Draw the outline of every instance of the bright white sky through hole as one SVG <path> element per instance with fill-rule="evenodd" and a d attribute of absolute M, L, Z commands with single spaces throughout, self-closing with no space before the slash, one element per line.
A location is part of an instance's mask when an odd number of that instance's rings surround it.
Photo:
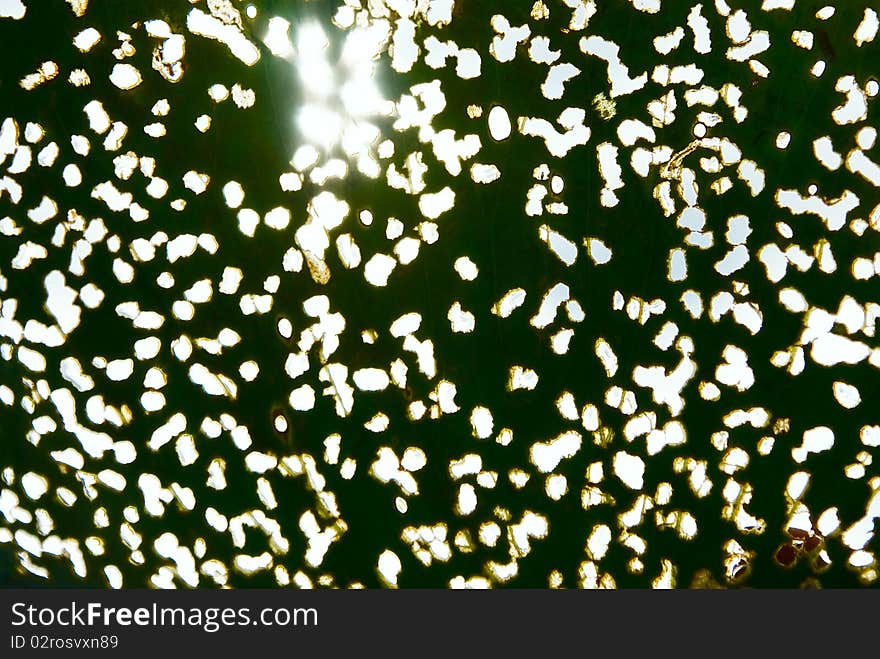
<path fill-rule="evenodd" d="M 302 84 L 303 101 L 295 116 L 296 124 L 305 142 L 328 151 L 339 144 L 349 156 L 364 156 L 367 149 L 379 139 L 379 129 L 369 120 L 374 117 L 391 115 L 395 106 L 381 95 L 374 78 L 376 57 L 382 46 L 383 36 L 370 29 L 356 28 L 347 32 L 338 61 L 331 62 L 333 50 L 327 32 L 318 21 L 312 20 L 293 26 L 283 18 L 271 18 L 264 41 L 274 55 L 289 60 L 296 69 Z"/>

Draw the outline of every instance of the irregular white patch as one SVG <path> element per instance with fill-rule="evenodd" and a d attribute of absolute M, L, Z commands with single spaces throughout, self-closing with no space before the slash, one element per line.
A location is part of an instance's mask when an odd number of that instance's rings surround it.
<path fill-rule="evenodd" d="M 608 142 L 600 144 L 597 148 L 597 155 L 599 163 L 599 170 L 600 174 L 604 180 L 605 185 L 600 192 L 601 201 L 603 206 L 610 207 L 617 204 L 617 198 L 614 192 L 623 187 L 624 183 L 622 179 L 622 169 L 617 161 L 618 151 L 617 147 Z"/>
<path fill-rule="evenodd" d="M 746 12 L 740 9 L 732 13 L 727 17 L 726 30 L 728 37 L 736 44 L 742 44 L 746 42 L 751 32 L 751 25 L 748 19 Z"/>
<path fill-rule="evenodd" d="M 727 223 L 728 229 L 725 235 L 727 242 L 732 245 L 736 245 L 745 244 L 748 237 L 752 232 L 750 225 L 749 218 L 744 215 L 737 215 L 729 218 Z"/>
<path fill-rule="evenodd" d="M 91 197 L 105 202 L 110 210 L 118 212 L 128 210 L 133 200 L 133 195 L 128 192 L 120 192 L 110 180 L 97 185 L 92 191 Z"/>
<path fill-rule="evenodd" d="M 871 352 L 869 346 L 862 342 L 853 340 L 831 332 L 826 332 L 812 342 L 811 357 L 814 361 L 825 366 L 833 366 L 841 363 L 856 364 L 867 359 Z"/>
<path fill-rule="evenodd" d="M 314 407 L 316 398 L 314 389 L 309 384 L 305 384 L 293 390 L 289 397 L 289 403 L 294 410 L 301 411 L 306 411 L 310 410 Z"/>
<path fill-rule="evenodd" d="M 267 32 L 263 38 L 263 42 L 269 49 L 272 54 L 278 57 L 287 58 L 293 53 L 293 47 L 290 40 L 289 33 L 290 23 L 282 17 L 275 16 L 270 18 L 267 27 Z"/>
<path fill-rule="evenodd" d="M 557 283 L 547 292 L 543 298 L 537 314 L 530 321 L 531 325 L 537 329 L 543 329 L 552 323 L 556 318 L 558 307 L 570 299 L 570 290 L 567 284 L 561 283 Z"/>
<path fill-rule="evenodd" d="M 408 336 L 416 332 L 420 327 L 422 318 L 420 314 L 414 312 L 403 315 L 393 322 L 389 329 L 390 334 L 396 338 Z"/>
<path fill-rule="evenodd" d="M 568 266 L 573 265 L 577 258 L 578 249 L 576 244 L 561 234 L 552 229 L 547 224 L 539 226 L 539 238 L 548 245 L 552 252 L 564 263 Z"/>
<path fill-rule="evenodd" d="M 664 95 L 659 98 L 648 103 L 647 109 L 653 120 L 653 124 L 658 127 L 672 124 L 676 119 L 675 111 L 677 108 L 677 99 L 674 90 L 670 90 Z"/>
<path fill-rule="evenodd" d="M 668 262 L 668 272 L 667 276 L 670 281 L 675 282 L 684 281 L 687 277 L 687 272 L 686 250 L 679 248 L 675 248 L 670 251 Z"/>
<path fill-rule="evenodd" d="M 30 219 L 37 224 L 41 224 L 55 217 L 58 212 L 58 208 L 57 203 L 53 200 L 43 195 L 38 206 L 29 210 L 27 214 Z"/>
<path fill-rule="evenodd" d="M 591 258 L 596 265 L 603 265 L 610 262 L 613 254 L 611 249 L 601 240 L 597 238 L 585 239 L 584 243 Z"/>
<path fill-rule="evenodd" d="M 880 165 L 871 159 L 860 149 L 854 149 L 848 154 L 846 162 L 847 168 L 853 173 L 858 174 L 870 182 L 876 187 L 880 187 Z"/>
<path fill-rule="evenodd" d="M 573 31 L 580 31 L 585 29 L 588 25 L 589 21 L 596 13 L 597 9 L 595 0 L 563 0 L 564 4 L 573 10 L 568 28 Z"/>
<path fill-rule="evenodd" d="M 427 193 L 420 196 L 418 204 L 422 215 L 428 219 L 436 219 L 444 213 L 453 208 L 455 201 L 455 192 L 448 186 L 436 193 Z"/>
<path fill-rule="evenodd" d="M 877 137 L 877 129 L 872 126 L 866 126 L 859 130 L 856 136 L 856 142 L 859 148 L 863 150 L 869 150 L 873 148 Z"/>
<path fill-rule="evenodd" d="M 277 230 L 281 230 L 285 228 L 289 225 L 291 218 L 290 212 L 287 208 L 281 207 L 275 207 L 267 212 L 264 217 L 264 223 L 271 228 Z"/>
<path fill-rule="evenodd" d="M 847 409 L 853 409 L 861 403 L 861 396 L 858 388 L 845 382 L 837 381 L 833 383 L 833 393 L 835 398 L 840 405 Z"/>
<path fill-rule="evenodd" d="M 440 42 L 435 36 L 431 35 L 423 42 L 427 52 L 424 58 L 425 63 L 430 67 L 436 69 L 445 67 L 447 58 L 457 55 L 458 47 L 453 41 Z M 395 68 L 393 62 L 391 67 Z"/>
<path fill-rule="evenodd" d="M 476 509 L 477 503 L 477 497 L 473 485 L 466 483 L 460 486 L 456 506 L 458 513 L 462 515 L 469 515 Z"/>
<path fill-rule="evenodd" d="M 655 37 L 653 43 L 655 50 L 662 55 L 666 55 L 678 48 L 685 34 L 683 27 L 679 26 L 672 31 L 666 34 Z"/>
<path fill-rule="evenodd" d="M 749 251 L 745 245 L 737 245 L 725 254 L 724 258 L 717 262 L 714 267 L 717 272 L 724 276 L 728 276 L 744 267 L 748 262 L 750 258 Z"/>
<path fill-rule="evenodd" d="M 240 207 L 244 199 L 244 191 L 240 183 L 236 181 L 230 181 L 224 185 L 222 191 L 226 205 L 230 208 L 235 209 Z"/>
<path fill-rule="evenodd" d="M 830 449 L 834 444 L 835 439 L 833 431 L 829 428 L 825 426 L 820 426 L 809 429 L 803 433 L 803 441 L 801 446 L 793 448 L 791 452 L 793 458 L 796 462 L 801 463 L 805 461 L 810 453 L 819 453 Z"/>
<path fill-rule="evenodd" d="M 586 111 L 580 108 L 570 108 L 564 110 L 557 119 L 557 123 L 566 131 L 561 133 L 546 119 L 530 117 L 520 117 L 518 121 L 518 130 L 525 136 L 535 136 L 543 139 L 548 150 L 553 156 L 564 157 L 574 146 L 585 145 L 589 139 L 591 132 L 583 123 L 586 116 Z"/>
<path fill-rule="evenodd" d="M 46 358 L 40 353 L 25 346 L 18 346 L 18 361 L 22 363 L 27 369 L 36 373 L 41 373 L 46 370 Z"/>
<path fill-rule="evenodd" d="M 377 569 L 382 580 L 388 585 L 392 587 L 397 587 L 398 581 L 398 577 L 402 569 L 402 565 L 400 560 L 394 552 L 386 549 L 378 558 Z"/>
<path fill-rule="evenodd" d="M 615 476 L 625 485 L 631 489 L 637 491 L 642 489 L 644 485 L 645 462 L 639 457 L 620 451 L 615 454 L 613 461 L 613 468 Z"/>
<path fill-rule="evenodd" d="M 249 66 L 254 65 L 260 58 L 259 51 L 255 45 L 234 25 L 224 23 L 213 16 L 206 14 L 198 9 L 192 8 L 187 17 L 187 29 L 195 34 L 219 41 L 227 46 L 233 55 Z"/>
<path fill-rule="evenodd" d="M 834 89 L 846 95 L 844 103 L 832 110 L 832 117 L 837 124 L 843 125 L 860 122 L 867 118 L 868 109 L 866 96 L 853 75 L 847 75 L 838 79 Z"/>
<path fill-rule="evenodd" d="M 687 22 L 694 36 L 694 49 L 697 53 L 704 54 L 711 52 L 711 33 L 707 19 L 701 15 L 702 4 L 696 4 L 692 8 L 688 15 Z"/>
<path fill-rule="evenodd" d="M 491 42 L 489 50 L 495 59 L 502 63 L 511 61 L 515 58 L 517 45 L 526 41 L 532 32 L 527 24 L 513 28 L 506 17 L 497 14 L 491 18 L 491 25 L 496 34 Z"/>
<path fill-rule="evenodd" d="M 392 60 L 391 64 L 393 69 L 398 72 L 408 72 L 419 58 L 419 46 L 415 43 L 416 26 L 414 22 L 408 18 L 402 17 L 396 21 L 390 52 L 392 53 Z"/>
<path fill-rule="evenodd" d="M 481 73 L 481 59 L 478 52 L 474 49 L 466 48 L 458 51 L 457 58 L 456 74 L 461 78 L 467 80 L 479 77 Z"/>
<path fill-rule="evenodd" d="M 608 65 L 607 74 L 608 80 L 611 85 L 610 96 L 614 98 L 632 93 L 644 87 L 648 80 L 647 71 L 634 78 L 630 77 L 628 67 L 623 64 L 619 58 L 620 46 L 597 35 L 580 39 L 579 44 L 580 50 L 586 54 L 595 56 L 606 61 Z"/>
<path fill-rule="evenodd" d="M 638 120 L 632 119 L 625 119 L 619 125 L 617 131 L 618 138 L 624 146 L 633 146 L 640 138 L 652 143 L 656 142 L 656 135 L 653 128 Z"/>
<path fill-rule="evenodd" d="M 48 312 L 57 322 L 62 332 L 69 334 L 79 325 L 81 310 L 74 302 L 77 297 L 76 291 L 66 285 L 65 276 L 57 270 L 53 270 L 46 276 L 44 283 L 47 294 L 45 305 Z"/>
<path fill-rule="evenodd" d="M 573 431 L 567 431 L 546 442 L 537 442 L 532 445 L 529 452 L 530 462 L 542 473 L 549 473 L 555 470 L 562 460 L 573 457 L 581 449 L 582 439 L 580 433 Z"/>
<path fill-rule="evenodd" d="M 475 163 L 471 168 L 470 173 L 472 179 L 475 183 L 484 184 L 488 184 L 498 180 L 501 176 L 501 172 L 495 164 L 487 165 L 479 163 Z"/>
<path fill-rule="evenodd" d="M 20 20 L 25 16 L 27 9 L 26 5 L 20 0 L 0 0 L 0 17 L 5 18 L 11 18 L 15 20 Z"/>
<path fill-rule="evenodd" d="M 373 368 L 365 368 L 355 371 L 352 375 L 352 379 L 356 387 L 363 391 L 381 391 L 387 388 L 390 382 L 389 376 L 383 369 Z"/>
<path fill-rule="evenodd" d="M 834 150 L 832 141 L 827 135 L 814 140 L 813 145 L 814 154 L 823 166 L 832 171 L 838 169 L 843 162 L 842 156 Z"/>
<path fill-rule="evenodd" d="M 232 88 L 231 93 L 234 104 L 241 109 L 246 109 L 251 107 L 255 104 L 256 100 L 255 92 L 251 89 L 242 88 L 237 82 Z"/>
<path fill-rule="evenodd" d="M 743 391 L 751 387 L 754 383 L 754 374 L 752 370 L 748 365 L 748 357 L 742 349 L 732 345 L 727 345 L 724 349 L 722 356 L 726 361 L 716 368 L 715 375 L 716 379 L 723 384 L 736 388 L 739 391 Z"/>
<path fill-rule="evenodd" d="M 481 147 L 481 142 L 477 135 L 469 134 L 460 139 L 456 139 L 455 132 L 451 129 L 443 129 L 431 137 L 431 144 L 435 155 L 439 161 L 443 163 L 449 173 L 456 177 L 461 172 L 461 160 L 467 160 L 478 153 Z"/>
<path fill-rule="evenodd" d="M 866 8 L 864 12 L 863 18 L 852 37 L 860 48 L 863 44 L 872 42 L 877 35 L 879 23 L 877 11 L 871 8 Z"/>
<path fill-rule="evenodd" d="M 96 100 L 92 100 L 82 108 L 87 116 L 91 130 L 99 134 L 105 133 L 110 127 L 111 123 L 110 119 L 101 102 Z M 77 148 L 77 142 L 82 143 L 83 138 L 81 136 L 72 136 L 71 140 L 75 150 L 82 155 L 87 155 L 89 147 L 85 146 L 85 153 L 81 153 Z M 74 141 L 78 137 L 82 139 Z M 85 145 L 89 144 L 86 140 Z"/>
<path fill-rule="evenodd" d="M 666 369 L 662 366 L 653 366 L 649 367 L 637 366 L 633 371 L 633 380 L 637 385 L 652 389 L 653 398 L 656 403 L 667 405 L 672 415 L 677 416 L 684 407 L 684 400 L 681 393 L 686 384 L 696 373 L 696 363 L 690 359 L 689 355 L 693 344 L 689 341 L 682 341 L 679 349 L 682 354 L 682 358 L 677 366 L 667 374 Z"/>
<path fill-rule="evenodd" d="M 523 304 L 526 298 L 526 291 L 520 287 L 509 291 L 497 302 L 493 306 L 491 310 L 493 314 L 503 318 L 509 317 L 514 310 Z"/>
<path fill-rule="evenodd" d="M 561 51 L 552 51 L 550 48 L 550 40 L 545 36 L 537 36 L 532 38 L 529 49 L 529 56 L 532 61 L 539 64 L 552 64 L 561 56 Z"/>
<path fill-rule="evenodd" d="M 728 49 L 726 54 L 729 59 L 740 62 L 746 61 L 769 49 L 770 45 L 770 40 L 769 33 L 763 30 L 757 30 L 752 32 L 747 41 L 741 45 L 732 47 Z"/>
<path fill-rule="evenodd" d="M 539 379 L 537 374 L 534 370 L 518 366 L 511 367 L 508 384 L 508 389 L 511 391 L 522 389 L 532 391 L 537 386 Z"/>
<path fill-rule="evenodd" d="M 494 421 L 490 409 L 480 406 L 476 406 L 472 411 L 470 418 L 470 423 L 474 437 L 481 439 L 487 439 L 492 435 L 494 427 Z"/>
<path fill-rule="evenodd" d="M 382 287 L 386 286 L 390 275 L 398 263 L 394 258 L 384 254 L 379 253 L 370 258 L 366 263 L 364 267 L 364 275 L 367 281 L 375 286 Z"/>
<path fill-rule="evenodd" d="M 763 315 L 756 303 L 751 302 L 738 303 L 733 305 L 733 315 L 734 321 L 748 329 L 753 335 L 758 333 L 762 327 L 763 323 Z"/>
<path fill-rule="evenodd" d="M 73 40 L 74 46 L 82 52 L 87 52 L 101 40 L 101 34 L 94 27 L 90 27 L 83 30 L 76 35 Z"/>
<path fill-rule="evenodd" d="M 860 439 L 863 445 L 874 448 L 880 446 L 880 425 L 868 426 L 866 425 L 861 428 L 860 433 Z"/>
<path fill-rule="evenodd" d="M 186 188 L 191 190 L 197 195 L 202 194 L 207 188 L 210 178 L 208 175 L 199 173 L 192 170 L 190 170 L 183 176 L 182 180 Z"/>
<path fill-rule="evenodd" d="M 581 71 L 575 66 L 569 63 L 563 63 L 551 67 L 544 82 L 541 86 L 542 93 L 548 100 L 557 100 L 562 98 L 565 88 L 565 83 L 578 75 Z"/>
<path fill-rule="evenodd" d="M 358 267 L 361 262 L 361 252 L 359 247 L 354 241 L 352 234 L 343 234 L 337 237 L 336 244 L 338 253 L 341 261 L 345 267 L 350 269 Z M 400 255 L 397 256 L 400 260 Z"/>
<path fill-rule="evenodd" d="M 473 331 L 475 327 L 475 317 L 472 313 L 467 311 L 462 308 L 460 303 L 456 300 L 450 308 L 447 317 L 450 322 L 452 331 L 458 333 L 469 333 Z"/>
<path fill-rule="evenodd" d="M 124 90 L 132 89 L 137 86 L 142 82 L 142 78 L 140 72 L 132 65 L 125 63 L 120 64 L 115 64 L 110 75 L 110 81 L 118 88 Z"/>
<path fill-rule="evenodd" d="M 79 424 L 76 417 L 76 401 L 72 393 L 66 389 L 55 389 L 51 392 L 50 399 L 58 411 L 66 430 L 76 436 L 86 454 L 94 458 L 101 458 L 105 451 L 113 449 L 114 444 L 112 438 L 107 434 L 93 431 Z"/>

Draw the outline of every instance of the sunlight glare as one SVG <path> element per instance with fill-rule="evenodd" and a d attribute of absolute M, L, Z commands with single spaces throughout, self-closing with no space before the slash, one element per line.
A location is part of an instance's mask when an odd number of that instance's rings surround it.
<path fill-rule="evenodd" d="M 298 117 L 298 124 L 305 136 L 319 146 L 328 148 L 334 145 L 342 132 L 342 119 L 339 114 L 320 104 L 306 104 L 300 111 Z"/>
<path fill-rule="evenodd" d="M 273 55 L 280 57 L 287 58 L 291 56 L 293 52 L 293 48 L 289 38 L 288 32 L 290 27 L 289 21 L 277 16 L 269 19 L 267 32 L 263 39 L 263 41 Z"/>
<path fill-rule="evenodd" d="M 296 30 L 293 59 L 304 88 L 304 102 L 297 114 L 297 124 L 303 136 L 309 143 L 327 150 L 339 144 L 348 155 L 357 157 L 361 170 L 372 170 L 370 147 L 377 142 L 381 134 L 377 126 L 364 120 L 379 116 L 388 116 L 393 112 L 394 104 L 383 97 L 374 79 L 375 67 L 374 61 L 383 46 L 383 41 L 375 30 L 356 28 L 346 34 L 338 61 L 334 64 L 330 62 L 331 42 L 320 23 L 313 21 L 300 25 Z M 278 18 L 271 26 L 265 40 L 277 55 L 285 52 L 284 44 L 290 44 L 287 34 L 288 22 Z"/>
<path fill-rule="evenodd" d="M 326 58 L 326 52 L 329 46 L 329 41 L 321 26 L 317 23 L 311 22 L 301 27 L 298 32 L 296 48 L 299 73 L 302 81 L 309 93 L 324 99 L 333 93 L 335 85 L 334 72 Z"/>

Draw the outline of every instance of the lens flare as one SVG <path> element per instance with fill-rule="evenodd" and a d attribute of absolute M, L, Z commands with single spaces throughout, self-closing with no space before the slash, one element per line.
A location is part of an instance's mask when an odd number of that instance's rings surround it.
<path fill-rule="evenodd" d="M 375 62 L 386 45 L 387 37 L 373 28 L 355 28 L 347 31 L 337 50 L 320 22 L 312 20 L 293 27 L 285 18 L 273 17 L 269 21 L 263 41 L 273 55 L 286 59 L 295 67 L 301 84 L 302 102 L 295 112 L 295 123 L 304 142 L 325 152 L 338 148 L 357 161 L 358 169 L 365 173 L 375 173 L 377 166 L 370 152 L 382 134 L 372 120 L 393 114 L 394 104 L 383 96 L 375 78 Z"/>

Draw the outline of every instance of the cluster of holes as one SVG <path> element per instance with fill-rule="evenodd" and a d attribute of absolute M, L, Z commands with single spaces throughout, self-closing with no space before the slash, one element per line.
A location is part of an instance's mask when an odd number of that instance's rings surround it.
<path fill-rule="evenodd" d="M 739 408 L 737 394 L 760 388 L 749 340 L 764 330 L 768 307 L 800 317 L 801 333 L 771 353 L 770 364 L 796 378 L 808 369 L 844 367 L 828 393 L 830 418 L 870 404 L 870 393 L 847 379 L 853 368 L 880 369 L 875 330 L 880 304 L 846 291 L 833 308 L 811 302 L 796 273 L 848 271 L 850 285 L 880 277 L 880 258 L 866 238 L 880 231 L 880 205 L 868 209 L 880 183 L 880 165 L 871 155 L 878 132 L 867 119 L 879 82 L 843 72 L 834 82 L 833 132 L 813 138 L 782 130 L 772 140 L 780 152 L 807 138 L 820 168 L 845 175 L 842 189 L 773 187 L 773 176 L 727 127 L 760 123 L 748 110 L 748 89 L 708 75 L 704 58 L 747 69 L 755 80 L 772 79 L 770 48 L 794 49 L 812 80 L 827 75 L 830 55 L 819 44 L 836 8 L 825 6 L 789 34 L 769 34 L 767 17 L 794 10 L 794 0 L 764 0 L 760 9 L 736 8 L 734 0 L 696 3 L 685 11 L 659 0 L 629 0 L 635 19 L 670 11 L 681 24 L 649 41 L 659 64 L 644 72 L 627 63 L 629 53 L 603 35 L 595 0 L 536 1 L 522 25 L 501 14 L 490 16 L 482 43 L 459 45 L 454 39 L 460 6 L 452 0 L 345 0 L 330 23 L 262 16 L 258 7 L 221 0 L 194 1 L 180 20 L 146 18 L 126 27 L 89 25 L 88 0 L 68 0 L 81 67 L 48 60 L 20 76 L 20 88 L 35 94 L 63 85 L 87 90 L 102 75 L 120 95 L 161 90 L 141 127 L 116 120 L 108 98 L 82 105 L 82 128 L 71 134 L 16 114 L 0 124 L 0 233 L 14 254 L 0 264 L 0 354 L 5 363 L 0 404 L 29 418 L 24 436 L 3 435 L 4 441 L 66 445 L 49 453 L 55 471 L 15 462 L 2 465 L 0 543 L 14 546 L 21 568 L 51 581 L 54 556 L 84 579 L 97 568 L 111 587 L 143 585 L 127 578 L 143 569 L 152 587 L 227 585 L 238 575 L 271 574 L 279 586 L 337 585 L 321 564 L 349 531 L 370 521 L 350 518 L 333 484 L 367 478 L 389 489 L 401 529 L 373 559 L 374 573 L 341 585 L 405 584 L 407 562 L 454 564 L 455 554 L 492 553 L 480 573 L 451 576 L 449 587 L 489 587 L 514 581 L 533 547 L 554 532 L 552 506 L 571 499 L 596 521 L 583 530 L 583 557 L 573 575 L 547 565 L 547 586 L 614 587 L 620 577 L 602 568 L 609 552 L 627 553 L 626 569 L 656 587 L 679 586 L 677 561 L 670 555 L 648 563 L 647 527 L 689 541 L 700 537 L 701 519 L 682 506 L 682 491 L 696 502 L 721 491 L 722 560 L 694 576 L 694 585 L 743 583 L 756 556 L 750 538 L 768 533 L 782 536 L 774 561 L 789 569 L 803 557 L 815 575 L 844 560 L 863 584 L 878 580 L 872 528 L 880 512 L 880 478 L 871 475 L 872 452 L 880 443 L 880 426 L 863 424 L 855 437 L 841 437 L 831 425 L 812 426 L 791 442 L 789 418 L 775 415 L 772 402 Z M 125 148 L 126 137 L 140 131 L 155 142 L 174 140 L 167 116 L 192 111 L 191 131 L 216 132 L 223 103 L 245 113 L 264 100 L 242 82 L 213 82 L 199 100 L 177 98 L 173 85 L 188 75 L 187 46 L 200 39 L 217 41 L 229 58 L 251 68 L 268 56 L 288 62 L 299 72 L 298 144 L 285 171 L 271 173 L 290 202 L 261 209 L 246 180 L 218 180 L 206 166 L 169 182 L 157 157 Z M 520 287 L 493 291 L 480 307 L 468 293 L 492 265 L 458 252 L 448 274 L 462 294 L 441 314 L 449 328 L 426 322 L 427 308 L 405 310 L 387 327 L 342 314 L 329 283 L 346 270 L 362 272 L 364 288 L 389 288 L 440 242 L 452 222 L 480 221 L 456 196 L 471 184 L 522 197 L 522 214 L 506 221 L 532 225 L 534 246 L 551 254 L 571 276 L 536 292 Z M 440 353 L 438 332 L 468 336 L 495 322 L 526 326 L 547 340 L 546 360 L 564 359 L 579 332 L 590 337 L 590 350 L 606 379 L 592 401 L 566 388 L 554 399 L 559 431 L 535 439 L 488 401 L 470 400 L 471 382 L 442 375 L 455 354 Z M 598 209 L 611 213 L 641 180 L 650 185 L 655 220 L 674 224 L 679 240 L 665 256 L 666 299 L 608 289 L 607 309 L 588 308 L 575 294 L 574 273 L 598 271 L 619 259 L 623 247 L 595 229 L 575 234 L 568 219 L 582 191 L 566 182 L 568 157 L 593 154 Z M 243 268 L 222 263 L 224 246 L 213 232 L 187 232 L 188 204 L 216 189 L 245 250 L 253 237 L 271 234 L 288 246 L 274 273 L 253 289 Z M 273 376 L 287 403 L 271 413 L 271 426 L 280 437 L 327 402 L 342 425 L 316 451 L 266 447 L 235 407 L 250 383 Z M 499 102 L 453 107 L 443 90 L 479 79 L 489 65 L 545 67 L 532 97 L 538 116 L 519 115 Z M 864 514 L 844 520 L 834 505 L 815 511 L 806 504 L 811 462 L 840 443 L 855 447 L 844 472 L 817 476 L 866 482 Z M 748 481 L 748 465 L 775 454 L 789 452 L 790 478 L 776 505 L 784 509 L 783 528 L 773 528 L 749 506 L 764 483 Z M 131 354 L 96 355 L 77 331 L 91 311 L 104 307 L 111 287 L 117 316 L 132 330 Z M 385 217 L 382 207 L 355 208 L 330 184 L 356 178 L 415 199 L 416 217 Z M 436 459 L 430 447 L 399 443 L 418 423 L 460 417 L 459 456 Z M 443 474 L 454 500 L 444 519 L 414 519 L 410 511 L 426 469 Z M 523 400 L 545 387 L 540 358 L 513 355 L 505 366 L 502 396 Z M 620 355 L 633 348 L 590 318 L 622 314 L 662 356 L 625 370 Z M 687 405 L 726 406 L 711 441 L 713 460 L 695 450 L 682 416 Z M 269 324 L 291 349 L 273 364 L 249 356 L 248 337 L 236 322 L 250 317 Z M 713 363 L 697 363 L 698 341 L 671 317 L 673 308 L 730 336 Z M 217 414 L 193 418 L 183 401 L 168 398 L 172 360 L 202 395 L 219 400 Z M 161 518 L 171 509 L 205 526 L 191 543 L 169 530 L 154 537 L 140 531 L 144 518 Z M 260 505 L 234 512 L 201 503 L 202 492 L 252 487 Z M 525 144 L 544 147 L 525 190 L 501 191 Z M 82 195 L 79 210 L 45 188 L 34 203 L 27 177 L 43 170 L 58 172 L 59 184 Z M 706 201 L 734 190 L 765 204 L 763 213 L 710 213 Z M 302 481 L 309 506 L 293 524 L 274 513 L 290 479 Z M 397 98 L 387 99 L 373 79 L 380 64 L 401 76 L 429 73 Z M 343 362 L 343 346 L 396 344 L 394 359 L 368 364 Z M 877 12 L 867 7 L 850 34 L 856 48 L 870 48 L 878 32 Z M 144 452 L 181 466 L 180 479 L 169 482 L 136 467 Z M 524 491 L 538 481 L 548 510 L 495 499 L 491 491 Z M 63 507 L 89 510 L 94 529 L 73 528 L 50 514 L 48 500 Z M 167 306 L 138 294 L 147 263 L 164 262 L 154 283 L 167 294 Z M 405 420 L 373 406 L 372 393 L 397 390 L 407 403 Z M 359 429 L 344 424 L 360 407 L 371 410 L 362 428 L 376 448 L 358 459 Z M 229 297 L 243 316 L 214 329 L 211 308 Z M 525 463 L 498 468 L 489 442 L 511 452 L 524 443 Z M 747 273 L 754 258 L 777 297 L 754 294 Z M 31 19 L 36 9 L 18 0 L 2 3 L 3 20 Z M 82 170 L 94 158 L 112 159 L 113 177 L 94 181 Z M 608 75 L 584 97 L 583 70 L 598 63 Z M 181 266 L 202 258 L 218 266 L 191 282 Z M 88 63 L 105 40 L 113 46 L 110 71 Z M 302 316 L 274 315 L 280 296 L 294 296 Z M 126 427 L 144 417 L 153 423 L 148 437 L 128 436 Z M 225 476 L 238 453 L 247 481 L 231 483 Z M 361 239 L 355 223 L 388 240 L 386 249 Z M 45 293 L 41 311 L 31 317 L 22 297 Z M 690 125 L 685 143 L 666 139 L 682 121 Z M 708 297 L 700 278 L 709 274 L 724 285 Z M 232 559 L 216 552 L 218 533 L 233 544 Z M 131 64 L 142 49 L 150 49 L 150 71 Z M 121 517 L 104 501 L 128 493 Z M 192 474 L 224 442 L 234 447 Z M 560 33 L 545 28 L 558 13 L 567 17 Z M 133 399 L 117 391 L 143 377 Z M 126 562 L 104 560 L 122 547 Z M 111 271 L 89 267 L 108 257 Z M 61 253 L 67 270 L 48 265 Z M 313 284 L 327 291 L 301 296 Z"/>

